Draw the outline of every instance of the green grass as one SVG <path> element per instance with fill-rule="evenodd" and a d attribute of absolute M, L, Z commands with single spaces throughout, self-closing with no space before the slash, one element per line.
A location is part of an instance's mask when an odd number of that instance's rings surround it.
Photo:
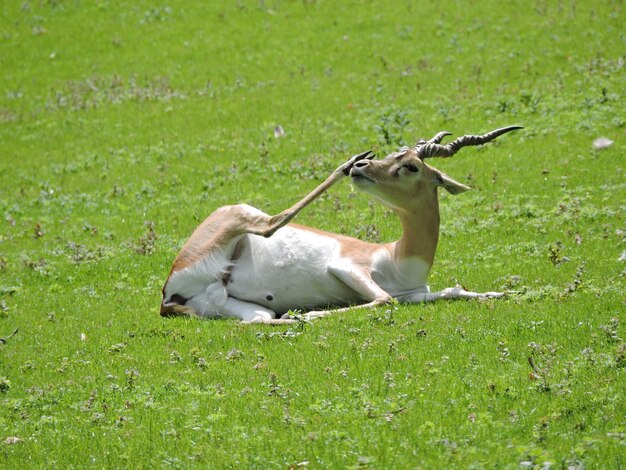
<path fill-rule="evenodd" d="M 126 2 L 4 2 L 0 16 L 0 338 L 0 467 L 250 467 L 371 468 L 518 467 L 622 468 L 626 463 L 626 338 L 625 243 L 626 16 L 621 2 L 481 2 L 473 7 L 460 2 Z M 271 213 L 289 206 L 350 156 L 373 147 L 379 154 L 444 129 L 458 134 L 482 132 L 515 123 L 526 129 L 435 165 L 475 189 L 457 198 L 442 194 L 442 236 L 430 283 L 434 290 L 460 283 L 474 290 L 516 289 L 525 294 L 499 301 L 441 303 L 357 312 L 292 327 L 245 326 L 233 321 L 164 320 L 157 315 L 161 288 L 176 252 L 197 224 L 219 205 L 244 201 Z M 401 230 L 393 215 L 341 183 L 301 214 L 298 222 L 375 241 L 392 241 Z M 592 150 L 592 140 L 604 135 L 616 143 L 604 151 Z M 280 140 L 272 135 L 277 124 L 287 132 Z"/>

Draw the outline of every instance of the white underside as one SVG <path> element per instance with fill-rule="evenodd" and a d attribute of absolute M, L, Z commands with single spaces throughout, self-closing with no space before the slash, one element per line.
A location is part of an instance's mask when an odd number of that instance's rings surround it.
<path fill-rule="evenodd" d="M 293 226 L 286 226 L 268 238 L 248 234 L 235 238 L 225 247 L 212 253 L 189 267 L 172 274 L 166 286 L 166 298 L 176 293 L 188 299 L 187 305 L 204 317 L 236 317 L 246 321 L 269 319 L 291 310 L 304 310 L 345 306 L 369 301 L 332 274 L 332 269 L 346 271 L 357 270 L 351 260 L 341 256 L 341 245 L 337 239 Z M 398 264 L 392 262 L 388 250 L 382 248 L 374 254 L 371 268 L 372 278 L 380 288 L 401 301 L 411 301 L 415 296 L 429 292 L 426 282 L 430 266 L 418 259 L 406 260 Z M 236 260 L 230 261 L 235 245 L 240 242 L 240 254 Z M 222 281 L 228 271 L 227 284 Z"/>

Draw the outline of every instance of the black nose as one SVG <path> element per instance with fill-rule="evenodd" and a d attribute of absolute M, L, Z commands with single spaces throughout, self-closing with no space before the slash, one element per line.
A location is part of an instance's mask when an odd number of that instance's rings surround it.
<path fill-rule="evenodd" d="M 354 167 L 361 169 L 366 167 L 369 166 L 370 162 L 369 160 L 360 160 L 354 164 Z"/>

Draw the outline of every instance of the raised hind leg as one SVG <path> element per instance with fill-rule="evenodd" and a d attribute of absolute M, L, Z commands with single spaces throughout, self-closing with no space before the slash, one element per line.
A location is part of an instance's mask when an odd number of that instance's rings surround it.
<path fill-rule="evenodd" d="M 355 155 L 345 163 L 341 165 L 321 184 L 294 205 L 278 214 L 267 219 L 261 218 L 254 221 L 253 226 L 249 228 L 248 233 L 269 237 L 279 229 L 288 223 L 302 210 L 333 185 L 348 175 L 351 169 L 356 162 L 365 159 L 370 159 L 374 156 L 370 150 L 363 153 Z"/>

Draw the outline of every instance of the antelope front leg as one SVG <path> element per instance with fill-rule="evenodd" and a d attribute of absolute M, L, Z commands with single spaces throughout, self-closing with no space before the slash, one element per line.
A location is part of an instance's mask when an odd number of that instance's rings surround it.
<path fill-rule="evenodd" d="M 476 299 L 483 300 L 502 297 L 506 295 L 506 293 L 500 292 L 488 292 L 482 293 L 467 291 L 459 287 L 452 288 L 447 288 L 437 292 L 419 293 L 413 295 L 407 299 L 403 299 L 403 302 L 414 303 L 433 302 L 439 300 L 470 299 Z"/>
<path fill-rule="evenodd" d="M 269 237 L 274 234 L 277 230 L 289 223 L 298 213 L 322 194 L 333 185 L 342 179 L 349 175 L 350 171 L 355 163 L 366 158 L 372 159 L 374 154 L 370 151 L 356 155 L 340 166 L 321 184 L 293 206 L 270 218 L 266 229 L 256 232 L 252 232 L 265 237 Z"/>
<path fill-rule="evenodd" d="M 310 319 L 319 318 L 339 313 L 343 313 L 358 309 L 369 309 L 395 302 L 394 298 L 380 287 L 371 277 L 370 272 L 359 267 L 349 262 L 343 261 L 329 265 L 328 271 L 338 279 L 365 299 L 369 300 L 369 302 L 348 307 L 319 311 L 311 311 L 304 314 L 304 319 Z"/>
<path fill-rule="evenodd" d="M 344 313 L 364 309 L 371 309 L 385 305 L 391 304 L 394 300 L 392 299 L 381 298 L 365 304 L 360 304 L 348 307 L 345 307 L 334 309 L 318 311 L 311 311 L 304 314 L 303 317 L 308 320 L 320 318 L 340 313 Z M 290 317 L 287 316 L 282 316 L 286 319 Z"/>
<path fill-rule="evenodd" d="M 418 303 L 433 302 L 438 300 L 473 299 L 483 300 L 504 297 L 511 292 L 488 292 L 482 293 L 467 291 L 461 288 L 456 287 L 454 288 L 447 288 L 437 292 L 416 294 L 409 299 L 403 299 L 402 303 Z M 342 308 L 323 311 L 316 311 L 308 312 L 303 316 L 307 319 L 311 319 L 323 317 L 336 313 L 341 313 L 351 311 L 357 309 L 372 308 L 387 304 L 391 304 L 395 301 L 391 298 L 386 298 L 382 296 L 369 303 Z"/>
<path fill-rule="evenodd" d="M 448 288 L 444 289 L 440 292 L 440 298 L 445 299 L 486 299 L 503 297 L 506 293 L 498 292 L 486 292 L 482 293 L 467 291 L 462 288 L 456 287 L 452 288 Z"/>

